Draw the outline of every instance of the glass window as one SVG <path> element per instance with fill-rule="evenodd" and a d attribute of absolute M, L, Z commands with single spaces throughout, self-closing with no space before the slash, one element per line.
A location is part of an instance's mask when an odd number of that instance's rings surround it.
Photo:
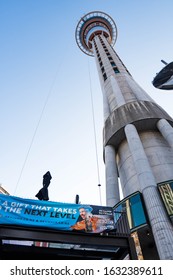
<path fill-rule="evenodd" d="M 142 205 L 140 197 L 140 194 L 136 194 L 138 195 L 133 196 L 130 198 L 129 199 L 129 205 L 131 213 L 132 221 L 132 227 L 137 227 L 137 226 L 146 222 L 145 217 L 145 216 Z"/>
<path fill-rule="evenodd" d="M 104 67 L 101 68 L 102 73 L 106 72 L 105 71 Z"/>
<path fill-rule="evenodd" d="M 116 74 L 120 72 L 119 71 L 117 67 L 114 67 L 113 69 Z"/>
<path fill-rule="evenodd" d="M 105 72 L 103 75 L 104 81 L 107 79 L 107 76 Z"/>
<path fill-rule="evenodd" d="M 116 66 L 115 62 L 113 61 L 109 62 L 111 63 L 112 67 Z"/>
<path fill-rule="evenodd" d="M 141 198 L 141 194 L 140 193 L 136 193 L 123 200 L 114 207 L 115 213 L 114 211 L 115 221 L 117 221 L 120 216 L 122 212 L 126 212 L 130 229 L 131 230 L 133 231 L 135 229 L 136 231 L 136 228 L 146 224 L 146 218 L 143 205 Z"/>
<path fill-rule="evenodd" d="M 110 56 L 108 56 L 108 59 L 113 61 L 113 58 Z"/>

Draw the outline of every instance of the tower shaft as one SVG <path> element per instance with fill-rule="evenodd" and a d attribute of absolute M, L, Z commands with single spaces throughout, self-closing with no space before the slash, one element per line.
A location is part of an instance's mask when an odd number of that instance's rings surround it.
<path fill-rule="evenodd" d="M 172 179 L 173 155 L 172 149 L 167 141 L 166 136 L 162 135 L 161 129 L 159 125 L 161 119 L 165 119 L 170 128 L 171 131 L 173 131 L 169 123 L 173 125 L 173 119 L 159 106 L 152 99 L 134 80 L 114 50 L 107 41 L 104 36 L 100 35 L 94 38 L 93 43 L 93 52 L 95 57 L 101 85 L 103 96 L 104 120 L 105 120 L 104 129 L 104 147 L 110 145 L 114 147 L 119 175 L 121 180 L 121 186 L 125 197 L 139 189 L 137 175 L 133 167 L 133 162 L 129 154 L 129 150 L 126 137 L 124 130 L 127 124 L 133 123 L 137 129 L 144 147 L 145 152 L 147 156 L 157 183 Z"/>
<path fill-rule="evenodd" d="M 118 183 L 120 178 L 120 183 L 124 197 L 126 197 L 138 191 L 142 193 L 156 245 L 160 259 L 173 259 L 173 227 L 166 211 L 158 189 L 158 183 L 173 179 L 173 142 L 172 138 L 173 132 L 173 120 L 135 81 L 115 51 L 112 47 L 112 40 L 114 33 L 114 22 L 107 19 L 107 15 L 97 14 L 91 13 L 85 17 L 81 23 L 79 35 L 80 47 L 84 52 L 95 57 L 96 63 L 101 85 L 103 96 L 104 124 L 103 134 L 104 152 L 104 158 L 106 170 L 106 195 L 107 205 L 113 206 L 120 200 L 119 191 L 120 187 Z M 104 27 L 101 26 L 104 22 Z"/>

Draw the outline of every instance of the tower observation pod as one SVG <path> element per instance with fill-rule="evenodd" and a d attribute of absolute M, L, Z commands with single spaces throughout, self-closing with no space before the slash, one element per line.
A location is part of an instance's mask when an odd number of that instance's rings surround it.
<path fill-rule="evenodd" d="M 170 217 L 165 205 L 165 200 L 161 195 L 159 186 L 164 182 L 170 182 L 173 178 L 173 120 L 135 81 L 122 61 L 113 48 L 117 38 L 117 28 L 113 19 L 104 12 L 96 11 L 87 14 L 80 19 L 76 29 L 75 35 L 77 44 L 84 53 L 95 58 L 103 96 L 104 125 L 103 132 L 104 158 L 105 166 L 106 190 L 106 202 L 108 206 L 113 206 L 120 203 L 119 189 L 121 187 L 124 198 L 126 198 L 137 192 L 141 195 L 147 217 L 147 222 L 153 236 L 156 249 L 160 260 L 173 259 L 173 225 Z M 170 201 L 170 206 L 173 215 L 173 200 L 166 198 Z M 139 209 L 135 208 L 134 212 L 138 213 Z"/>

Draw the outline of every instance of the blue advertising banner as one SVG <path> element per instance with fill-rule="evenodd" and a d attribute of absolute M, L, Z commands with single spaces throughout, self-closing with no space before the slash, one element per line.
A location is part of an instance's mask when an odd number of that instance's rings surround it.
<path fill-rule="evenodd" d="M 113 210 L 111 207 L 106 207 L 90 205 L 74 204 L 35 200 L 29 199 L 25 199 L 13 196 L 8 196 L 0 193 L 0 224 L 9 225 L 14 225 L 34 227 L 43 227 L 50 228 L 58 230 L 77 231 L 82 231 L 94 233 L 104 232 L 102 231 L 114 229 L 114 225 Z"/>

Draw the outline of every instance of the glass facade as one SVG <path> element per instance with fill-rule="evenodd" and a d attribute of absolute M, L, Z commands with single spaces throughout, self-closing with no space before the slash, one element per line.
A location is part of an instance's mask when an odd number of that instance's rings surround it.
<path fill-rule="evenodd" d="M 144 209 L 143 203 L 141 198 L 141 194 L 138 192 L 127 197 L 117 204 L 114 208 L 115 221 L 119 221 L 118 220 L 120 216 L 120 213 L 125 212 L 127 213 L 127 216 L 129 225 L 131 232 L 142 226 L 146 225 L 147 223 L 145 214 Z"/>

